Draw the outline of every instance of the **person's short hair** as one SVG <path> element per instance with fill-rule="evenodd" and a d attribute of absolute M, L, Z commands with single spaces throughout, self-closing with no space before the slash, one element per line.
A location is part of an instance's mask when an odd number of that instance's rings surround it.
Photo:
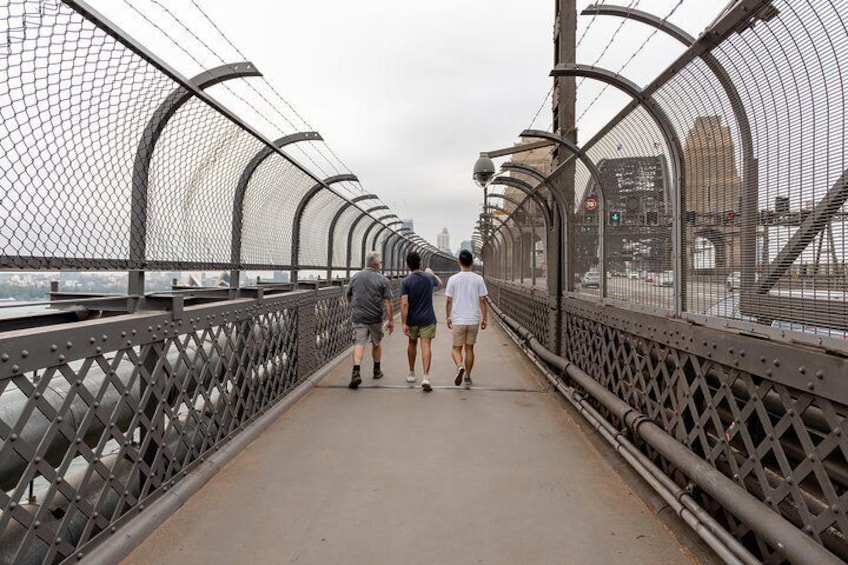
<path fill-rule="evenodd" d="M 421 258 L 419 254 L 415 251 L 410 251 L 406 257 L 406 262 L 409 270 L 414 271 L 420 269 L 421 263 Z"/>
<path fill-rule="evenodd" d="M 366 267 L 370 267 L 373 268 L 378 266 L 382 262 L 380 253 L 376 251 L 369 251 L 366 255 Z"/>
<path fill-rule="evenodd" d="M 460 251 L 458 258 L 461 265 L 466 267 L 470 267 L 473 262 L 473 256 L 471 252 L 466 249 Z"/>

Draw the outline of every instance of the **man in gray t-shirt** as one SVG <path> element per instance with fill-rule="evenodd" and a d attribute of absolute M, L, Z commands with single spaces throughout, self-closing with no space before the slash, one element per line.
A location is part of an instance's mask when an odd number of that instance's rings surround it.
<path fill-rule="evenodd" d="M 351 320 L 353 328 L 354 347 L 353 354 L 353 369 L 349 388 L 356 390 L 361 382 L 360 369 L 366 343 L 370 340 L 372 344 L 372 355 L 374 363 L 373 378 L 378 379 L 384 377 L 380 367 L 381 355 L 381 342 L 383 335 L 383 313 L 384 304 L 388 320 L 387 328 L 390 335 L 394 327 L 390 284 L 387 278 L 379 272 L 381 257 L 377 251 L 370 251 L 366 256 L 366 268 L 353 276 L 346 290 L 346 297 L 351 306 Z"/>

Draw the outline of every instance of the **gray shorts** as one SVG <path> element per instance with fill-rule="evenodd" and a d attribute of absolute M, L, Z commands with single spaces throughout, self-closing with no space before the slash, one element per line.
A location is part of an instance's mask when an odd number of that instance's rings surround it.
<path fill-rule="evenodd" d="M 354 345 L 364 345 L 370 340 L 373 345 L 380 345 L 383 335 L 383 324 L 381 322 L 374 324 L 366 324 L 354 323 L 352 324 L 353 332 Z"/>

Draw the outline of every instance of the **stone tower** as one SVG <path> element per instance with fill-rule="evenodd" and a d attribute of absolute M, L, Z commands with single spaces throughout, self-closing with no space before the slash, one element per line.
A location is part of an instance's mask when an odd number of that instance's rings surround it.
<path fill-rule="evenodd" d="M 683 154 L 685 166 L 685 183 L 684 206 L 685 234 L 690 268 L 697 264 L 693 257 L 695 237 L 699 237 L 710 241 L 714 248 L 714 262 L 712 269 L 721 273 L 739 270 L 741 261 L 741 218 L 740 213 L 741 191 L 741 181 L 736 167 L 734 146 L 729 127 L 722 124 L 721 116 L 701 116 L 696 118 L 693 126 L 687 133 L 683 147 Z"/>

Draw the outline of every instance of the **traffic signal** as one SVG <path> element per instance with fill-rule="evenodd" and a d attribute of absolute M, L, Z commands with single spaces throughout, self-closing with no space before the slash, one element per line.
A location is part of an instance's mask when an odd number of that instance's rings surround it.
<path fill-rule="evenodd" d="M 617 210 L 611 210 L 609 213 L 609 224 L 612 226 L 619 226 L 621 222 L 621 211 Z"/>
<path fill-rule="evenodd" d="M 655 211 L 650 211 L 646 212 L 646 224 L 649 225 L 657 225 L 658 223 L 658 213 Z"/>
<path fill-rule="evenodd" d="M 722 223 L 725 225 L 731 225 L 735 223 L 736 219 L 736 212 L 732 210 L 728 210 L 723 212 L 722 217 Z"/>

